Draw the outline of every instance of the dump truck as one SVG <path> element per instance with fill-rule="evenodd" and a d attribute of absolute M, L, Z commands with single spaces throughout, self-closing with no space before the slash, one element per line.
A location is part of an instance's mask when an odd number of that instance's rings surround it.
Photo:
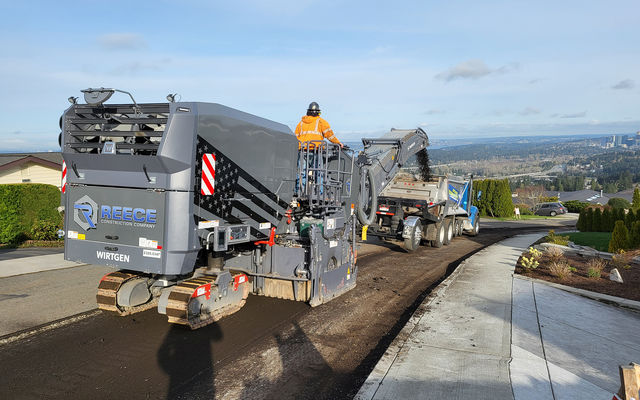
<path fill-rule="evenodd" d="M 66 260 L 109 266 L 115 269 L 100 280 L 96 297 L 100 309 L 126 315 L 154 307 L 171 322 L 197 329 L 241 309 L 249 294 L 302 301 L 316 307 L 355 287 L 357 275 L 356 227 L 375 218 L 375 200 L 394 174 L 411 155 L 427 146 L 428 140 L 423 130 L 393 130 L 378 140 L 374 150 L 357 153 L 325 141 L 299 143 L 288 126 L 216 103 L 173 101 L 175 97 L 167 96 L 168 102 L 138 104 L 129 92 L 116 89 L 84 89 L 85 105 L 70 97 L 71 106 L 62 114 L 60 141 L 63 159 L 62 203 L 65 208 L 64 235 Z M 128 95 L 132 101 L 122 104 L 106 103 L 116 92 Z"/>
<path fill-rule="evenodd" d="M 377 202 L 376 222 L 368 228 L 368 233 L 374 236 L 403 241 L 405 249 L 410 252 L 416 250 L 422 243 L 437 247 L 449 244 L 453 238 L 464 233 L 474 236 L 480 232 L 478 209 L 472 203 L 472 191 L 473 179 L 453 176 L 429 176 L 425 179 L 417 174 L 405 171 L 395 175 L 390 183 L 382 190 Z"/>

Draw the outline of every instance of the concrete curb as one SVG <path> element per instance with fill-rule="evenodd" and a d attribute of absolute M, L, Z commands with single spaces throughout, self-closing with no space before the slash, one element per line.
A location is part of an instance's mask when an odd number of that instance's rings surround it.
<path fill-rule="evenodd" d="M 640 311 L 640 301 L 636 301 L 614 296 L 599 293 L 546 281 L 540 279 L 523 276 L 518 274 L 514 274 L 514 278 L 542 284 L 556 288 L 588 298 L 608 304 L 611 304 Z"/>
<path fill-rule="evenodd" d="M 422 302 L 390 345 L 367 378 L 354 398 L 354 400 L 369 400 L 373 399 L 383 380 L 413 331 L 423 316 L 428 312 L 430 307 L 434 302 L 443 297 L 449 286 L 455 281 L 465 268 L 467 264 L 467 259 L 462 262 L 447 278 L 438 285 L 426 299 Z"/>

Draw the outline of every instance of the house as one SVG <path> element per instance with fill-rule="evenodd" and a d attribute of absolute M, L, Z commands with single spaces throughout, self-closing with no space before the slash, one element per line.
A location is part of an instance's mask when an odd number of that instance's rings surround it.
<path fill-rule="evenodd" d="M 43 152 L 39 153 L 0 154 L 0 184 L 23 183 L 41 183 L 53 185 L 60 188 L 61 182 L 61 168 L 63 160 L 60 152 Z"/>

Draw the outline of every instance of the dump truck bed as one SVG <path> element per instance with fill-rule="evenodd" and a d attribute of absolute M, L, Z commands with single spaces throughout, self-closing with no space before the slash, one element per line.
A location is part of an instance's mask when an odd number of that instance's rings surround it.
<path fill-rule="evenodd" d="M 392 181 L 382 192 L 380 196 L 389 198 L 406 199 L 418 201 L 424 201 L 428 203 L 438 203 L 446 200 L 448 195 L 446 182 L 446 178 L 441 176 L 437 176 L 427 181 L 422 180 L 412 174 L 405 172 L 401 172 L 396 175 Z"/>

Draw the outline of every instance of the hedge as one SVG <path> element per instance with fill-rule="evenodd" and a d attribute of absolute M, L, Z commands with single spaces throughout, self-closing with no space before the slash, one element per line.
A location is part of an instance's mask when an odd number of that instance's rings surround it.
<path fill-rule="evenodd" d="M 56 186 L 44 184 L 24 183 L 26 184 L 8 184 L 0 185 L 0 243 L 13 243 L 32 238 L 33 227 L 45 225 L 53 229 L 59 229 L 62 225 L 62 217 L 57 209 L 60 204 L 60 191 Z"/>

